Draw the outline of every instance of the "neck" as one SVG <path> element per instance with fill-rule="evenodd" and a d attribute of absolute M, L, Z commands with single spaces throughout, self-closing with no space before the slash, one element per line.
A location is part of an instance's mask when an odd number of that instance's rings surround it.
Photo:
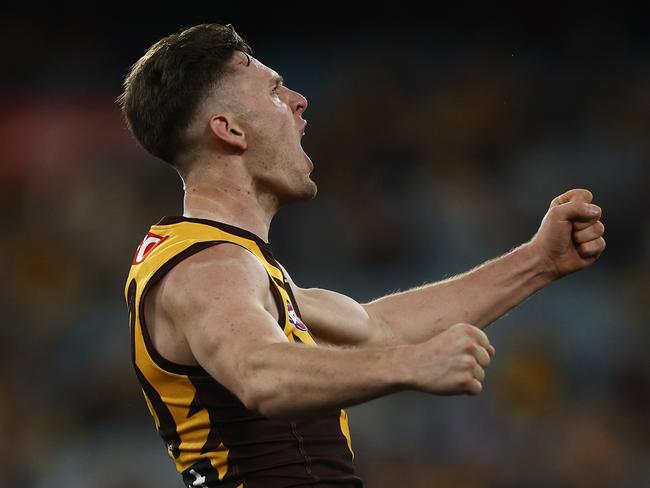
<path fill-rule="evenodd" d="M 224 167 L 224 171 L 217 173 L 206 171 L 188 177 L 185 183 L 184 208 L 183 215 L 187 217 L 202 218 L 213 220 L 229 224 L 251 232 L 267 242 L 271 222 L 279 206 L 278 199 L 268 194 L 260 194 L 253 181 L 236 171 L 228 171 L 233 168 Z"/>

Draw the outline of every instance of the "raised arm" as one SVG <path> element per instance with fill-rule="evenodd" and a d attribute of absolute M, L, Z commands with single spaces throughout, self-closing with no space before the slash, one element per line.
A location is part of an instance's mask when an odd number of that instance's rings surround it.
<path fill-rule="evenodd" d="M 493 351 L 484 332 L 468 324 L 459 324 L 434 340 L 412 346 L 390 346 L 359 350 L 304 345 L 289 342 L 274 317 L 268 277 L 262 265 L 247 250 L 231 244 L 223 244 L 202 251 L 184 260 L 170 272 L 162 299 L 166 313 L 186 339 L 197 362 L 215 379 L 235 394 L 247 408 L 255 410 L 270 418 L 299 418 L 330 412 L 406 388 L 412 388 L 439 394 L 478 393 Z"/>
<path fill-rule="evenodd" d="M 468 322 L 484 328 L 538 290 L 558 278 L 586 267 L 593 263 L 604 249 L 604 226 L 600 221 L 601 211 L 599 207 L 591 204 L 592 196 L 588 190 L 570 190 L 553 200 L 536 235 L 529 242 L 498 258 L 489 261 L 468 272 L 446 280 L 383 297 L 362 305 L 349 298 L 334 292 L 316 289 L 299 289 L 297 293 L 305 321 L 321 339 L 336 344 L 350 344 L 358 346 L 369 346 L 379 344 L 411 344 L 425 341 L 458 322 Z"/>

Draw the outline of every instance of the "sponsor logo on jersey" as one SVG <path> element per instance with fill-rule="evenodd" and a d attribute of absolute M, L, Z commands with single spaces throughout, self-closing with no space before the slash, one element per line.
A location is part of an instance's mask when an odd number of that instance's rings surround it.
<path fill-rule="evenodd" d="M 149 231 L 136 250 L 135 255 L 133 259 L 133 265 L 141 264 L 151 251 L 167 238 L 169 236 L 162 236 L 155 234 Z"/>
<path fill-rule="evenodd" d="M 306 326 L 302 321 L 295 311 L 290 301 L 291 300 L 287 300 L 287 304 L 288 316 L 290 322 L 298 329 L 304 331 L 308 330 Z"/>

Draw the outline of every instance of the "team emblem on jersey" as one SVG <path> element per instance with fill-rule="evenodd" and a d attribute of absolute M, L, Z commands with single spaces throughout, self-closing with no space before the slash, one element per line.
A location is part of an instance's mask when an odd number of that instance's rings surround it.
<path fill-rule="evenodd" d="M 304 331 L 308 330 L 306 326 L 298 316 L 293 307 L 289 299 L 286 303 L 287 303 L 288 317 L 290 322 L 298 329 Z"/>
<path fill-rule="evenodd" d="M 135 255 L 133 259 L 133 265 L 140 264 L 155 247 L 165 240 L 169 236 L 162 236 L 155 234 L 149 231 L 143 240 L 138 247 L 136 251 Z"/>

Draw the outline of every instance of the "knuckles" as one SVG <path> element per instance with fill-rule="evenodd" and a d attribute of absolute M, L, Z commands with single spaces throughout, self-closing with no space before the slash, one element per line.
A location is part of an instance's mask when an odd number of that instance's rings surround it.
<path fill-rule="evenodd" d="M 605 240 L 601 237 L 597 238 L 598 239 L 581 244 L 578 250 L 580 255 L 584 258 L 597 258 L 604 250 L 606 246 Z"/>
<path fill-rule="evenodd" d="M 467 337 L 465 337 L 461 342 L 461 350 L 464 352 L 469 353 L 471 354 L 475 352 L 476 348 L 476 346 L 474 342 L 471 338 Z"/>
<path fill-rule="evenodd" d="M 593 198 L 593 196 L 592 192 L 586 189 L 581 189 L 576 192 L 578 195 L 582 195 L 584 199 L 588 202 L 591 202 Z"/>
<path fill-rule="evenodd" d="M 460 357 L 460 364 L 463 369 L 473 369 L 477 364 L 476 358 L 472 355 L 468 354 L 466 354 Z"/>
<path fill-rule="evenodd" d="M 464 373 L 459 376 L 458 381 L 458 385 L 461 389 L 465 390 L 469 390 L 472 385 L 474 381 L 474 377 L 470 374 L 468 373 Z"/>

